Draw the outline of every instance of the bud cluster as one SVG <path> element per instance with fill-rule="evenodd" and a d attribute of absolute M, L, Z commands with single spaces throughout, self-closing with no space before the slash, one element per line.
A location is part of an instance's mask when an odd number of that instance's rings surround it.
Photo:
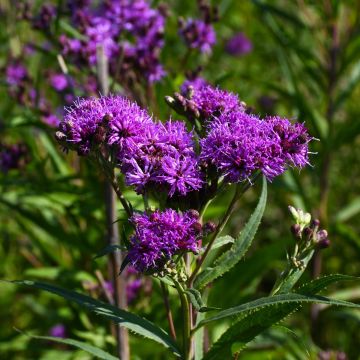
<path fill-rule="evenodd" d="M 330 244 L 327 231 L 324 229 L 320 229 L 320 221 L 317 219 L 311 219 L 311 214 L 307 213 L 300 209 L 296 209 L 289 205 L 289 210 L 293 216 L 296 223 L 291 226 L 291 231 L 293 235 L 300 245 L 307 249 L 320 248 L 327 248 Z"/>

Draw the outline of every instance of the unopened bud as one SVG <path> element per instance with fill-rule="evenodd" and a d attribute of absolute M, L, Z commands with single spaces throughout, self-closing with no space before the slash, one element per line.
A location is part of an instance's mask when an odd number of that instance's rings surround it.
<path fill-rule="evenodd" d="M 203 231 L 205 234 L 209 234 L 214 232 L 215 231 L 217 226 L 216 225 L 216 224 L 212 222 L 209 222 L 205 223 L 203 227 Z"/>
<path fill-rule="evenodd" d="M 188 212 L 188 213 L 191 217 L 198 218 L 199 218 L 200 215 L 198 211 L 194 209 L 190 209 Z"/>
<path fill-rule="evenodd" d="M 313 219 L 311 223 L 311 227 L 314 229 L 319 227 L 320 223 L 320 220 L 318 219 Z"/>
<path fill-rule="evenodd" d="M 327 238 L 325 239 L 324 239 L 318 242 L 318 247 L 322 249 L 329 247 L 331 243 L 329 239 Z"/>
<path fill-rule="evenodd" d="M 303 231 L 303 233 L 307 240 L 310 240 L 313 235 L 314 231 L 309 227 L 305 227 Z"/>
<path fill-rule="evenodd" d="M 299 224 L 293 224 L 290 229 L 294 237 L 297 239 L 301 238 L 301 228 Z"/>
<path fill-rule="evenodd" d="M 199 222 L 195 222 L 191 227 L 197 232 L 195 233 L 200 233 L 202 230 L 202 226 Z"/>

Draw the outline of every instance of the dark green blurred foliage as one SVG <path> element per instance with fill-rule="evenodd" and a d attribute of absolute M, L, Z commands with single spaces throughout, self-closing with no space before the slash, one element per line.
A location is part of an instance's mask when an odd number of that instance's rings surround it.
<path fill-rule="evenodd" d="M 316 259 L 303 277 L 308 279 L 315 275 L 333 273 L 359 275 L 360 241 L 360 227 L 358 219 L 360 212 L 360 106 L 360 3 L 356 1 L 221 0 L 216 2 L 220 12 L 220 21 L 216 23 L 217 43 L 210 58 L 194 52 L 188 54 L 176 31 L 177 16 L 193 16 L 196 11 L 195 1 L 173 0 L 167 2 L 171 14 L 167 23 L 166 44 L 162 53 L 162 60 L 169 74 L 161 83 L 155 85 L 155 99 L 148 104 L 153 113 L 163 118 L 171 115 L 162 98 L 176 91 L 185 78 L 185 71 L 203 67 L 202 75 L 211 83 L 235 92 L 258 114 L 275 113 L 304 122 L 317 141 L 312 142 L 311 166 L 300 172 L 289 171 L 268 186 L 269 198 L 265 216 L 252 248 L 244 260 L 221 278 L 209 298 L 209 306 L 229 307 L 268 293 L 286 261 L 286 254 L 292 243 L 287 205 L 292 204 L 315 214 L 329 231 L 332 246 Z M 88 283 L 99 284 L 94 271 L 99 270 L 107 277 L 106 259 L 92 260 L 105 244 L 103 177 L 90 162 L 63 153 L 53 138 L 53 130 L 42 123 L 37 112 L 17 104 L 7 93 L 3 70 L 10 57 L 20 57 L 26 42 L 42 43 L 46 38 L 16 19 L 16 11 L 9 0 L 0 0 L 0 96 L 0 141 L 11 143 L 22 141 L 28 146 L 30 162 L 22 168 L 0 175 L 0 277 L 7 280 L 31 278 L 56 282 L 59 286 L 87 292 L 104 300 L 101 290 L 87 290 Z M 0 359 L 91 359 L 91 356 L 64 345 L 47 344 L 30 338 L 14 328 L 45 336 L 56 323 L 65 324 L 68 337 L 82 340 L 112 352 L 114 344 L 109 323 L 82 310 L 76 306 L 43 293 L 20 289 L 4 284 L 0 299 Z M 318 316 L 311 315 L 309 307 L 305 308 L 257 338 L 239 358 L 244 359 L 316 359 L 320 350 L 332 349 L 346 352 L 350 360 L 359 357 L 360 319 L 358 310 L 317 307 Z M 25 59 L 37 87 L 49 92 L 54 104 L 63 106 L 57 94 L 43 81 L 46 68 L 57 68 L 56 51 L 44 51 Z M 131 310 L 166 328 L 166 322 L 159 283 L 154 283 L 151 296 L 142 296 L 130 305 Z M 161 347 L 139 337 L 131 336 L 133 359 L 170 359 Z M 244 31 L 253 43 L 253 52 L 240 57 L 232 57 L 224 51 L 226 40 L 239 31 Z M 256 191 L 249 191 L 229 224 L 230 234 L 237 234 L 257 202 Z M 334 298 L 356 301 L 360 298 L 360 288 L 354 285 L 345 291 L 335 287 L 328 289 Z M 232 194 L 224 194 L 206 215 L 211 219 L 219 219 Z M 225 330 L 228 323 L 210 327 L 208 337 L 217 338 Z M 80 81 L 84 75 L 77 69 L 71 69 Z M 140 202 L 133 193 L 129 193 L 135 204 Z M 180 315 L 175 311 L 175 323 L 180 322 Z M 263 97 L 272 100 L 269 107 Z M 119 217 L 125 216 L 119 207 Z"/>

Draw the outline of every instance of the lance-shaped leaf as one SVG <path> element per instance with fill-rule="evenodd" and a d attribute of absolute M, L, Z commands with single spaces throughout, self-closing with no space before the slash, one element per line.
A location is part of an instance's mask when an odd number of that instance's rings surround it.
<path fill-rule="evenodd" d="M 215 310 L 220 310 L 220 308 L 206 306 L 199 291 L 193 288 L 189 288 L 189 289 L 184 290 L 195 309 L 199 312 L 205 312 Z"/>
<path fill-rule="evenodd" d="M 99 348 L 89 344 L 76 340 L 67 338 L 63 338 L 47 336 L 38 336 L 30 334 L 25 334 L 32 338 L 40 340 L 51 341 L 72 346 L 73 346 L 86 352 L 96 357 L 97 358 L 105 360 L 118 360 L 118 358 Z"/>
<path fill-rule="evenodd" d="M 308 301 L 321 302 L 331 305 L 340 305 L 354 307 L 360 307 L 358 304 L 328 299 L 323 297 L 307 296 L 306 293 L 317 293 L 331 284 L 338 281 L 345 280 L 360 280 L 354 277 L 336 274 L 314 280 L 304 285 L 298 290 L 299 294 L 292 293 L 287 295 L 298 295 L 305 296 L 301 302 L 295 301 L 293 297 L 290 302 L 285 302 L 281 301 L 281 303 L 275 301 L 271 303 L 263 304 L 255 308 L 251 306 L 251 310 L 239 313 L 237 315 L 243 315 L 240 320 L 235 322 L 219 339 L 205 356 L 203 360 L 219 360 L 227 358 L 231 358 L 231 345 L 235 342 L 240 345 L 240 349 L 245 347 L 248 342 L 252 341 L 255 337 L 268 328 L 282 320 L 300 307 L 303 301 L 308 302 Z M 268 298 L 269 299 L 276 298 L 276 296 Z"/>
<path fill-rule="evenodd" d="M 262 192 L 257 206 L 255 210 L 239 235 L 236 239 L 230 250 L 226 252 L 215 262 L 215 266 L 211 268 L 207 268 L 197 276 L 194 282 L 194 287 L 198 288 L 202 288 L 210 282 L 221 276 L 228 271 L 240 261 L 246 253 L 249 248 L 256 233 L 265 209 L 267 196 L 267 183 L 265 177 L 263 177 L 263 181 Z"/>
<path fill-rule="evenodd" d="M 177 345 L 171 337 L 162 329 L 151 322 L 139 316 L 116 307 L 94 299 L 88 296 L 72 291 L 64 289 L 48 284 L 40 282 L 23 280 L 25 281 L 11 281 L 13 283 L 43 290 L 57 295 L 68 300 L 73 301 L 95 313 L 125 327 L 134 332 L 140 335 L 153 340 L 163 345 L 171 350 L 176 356 L 180 356 L 180 351 Z"/>

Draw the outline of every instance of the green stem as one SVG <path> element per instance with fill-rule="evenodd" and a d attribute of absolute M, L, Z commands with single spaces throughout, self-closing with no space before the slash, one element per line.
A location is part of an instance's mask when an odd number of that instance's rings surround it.
<path fill-rule="evenodd" d="M 183 348 L 184 360 L 190 360 L 191 358 L 191 346 L 190 348 L 191 340 L 191 332 L 190 313 L 190 309 L 188 300 L 183 288 L 180 283 L 175 280 L 173 280 L 175 286 L 178 292 L 180 299 L 182 311 L 183 323 Z"/>
<path fill-rule="evenodd" d="M 213 244 L 218 236 L 222 231 L 226 225 L 234 210 L 237 202 L 244 193 L 251 185 L 251 183 L 247 183 L 244 187 L 239 184 L 236 186 L 236 190 L 227 210 L 222 219 L 218 225 L 214 233 L 207 246 L 203 255 L 200 260 L 197 264 L 195 269 L 191 275 L 188 281 L 189 287 L 192 287 L 193 282 L 202 265 L 211 249 Z"/>

